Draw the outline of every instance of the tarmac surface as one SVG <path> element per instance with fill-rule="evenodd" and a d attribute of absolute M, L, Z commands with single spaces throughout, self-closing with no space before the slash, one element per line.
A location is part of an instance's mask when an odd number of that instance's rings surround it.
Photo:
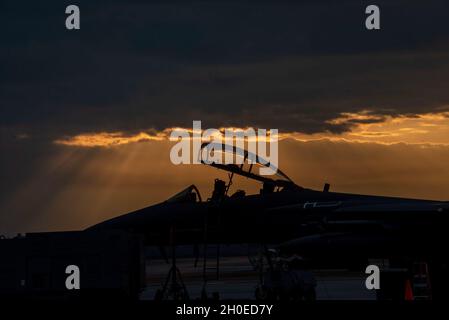
<path fill-rule="evenodd" d="M 211 279 L 207 282 L 206 291 L 210 294 L 218 291 L 220 299 L 255 299 L 255 289 L 259 281 L 259 274 L 250 263 L 247 256 L 227 256 L 221 258 L 219 270 L 220 274 L 219 280 L 214 279 L 216 273 L 216 269 L 208 270 L 208 277 Z M 367 290 L 365 286 L 366 275 L 364 273 L 352 272 L 345 270 L 312 270 L 317 282 L 316 292 L 317 300 L 376 300 L 376 295 L 375 291 Z M 180 271 L 190 299 L 196 299 L 200 298 L 203 285 L 203 267 L 201 258 L 195 268 L 194 264 L 195 262 L 193 258 L 177 258 L 177 266 Z M 141 300 L 153 300 L 156 290 L 162 287 L 171 266 L 164 259 L 148 259 L 146 265 L 146 280 L 147 286 L 141 296 Z M 213 260 L 208 260 L 208 267 L 214 267 Z"/>

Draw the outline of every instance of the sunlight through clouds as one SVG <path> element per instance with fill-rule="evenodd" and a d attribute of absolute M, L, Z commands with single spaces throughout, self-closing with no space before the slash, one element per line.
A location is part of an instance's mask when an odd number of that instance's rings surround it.
<path fill-rule="evenodd" d="M 342 133 L 325 132 L 310 134 L 298 132 L 279 132 L 279 140 L 292 139 L 305 142 L 325 139 L 331 141 L 358 142 L 366 142 L 382 144 L 394 144 L 398 143 L 413 144 L 449 145 L 449 112 L 403 115 L 382 115 L 374 114 L 367 110 L 356 113 L 341 113 L 340 117 L 327 121 L 330 125 L 347 125 L 348 130 Z M 113 147 L 137 142 L 170 140 L 170 133 L 174 130 L 183 130 L 192 135 L 192 128 L 168 128 L 158 131 L 152 129 L 147 132 L 140 132 L 133 134 L 118 132 L 85 133 L 54 140 L 55 144 L 77 147 Z M 239 130 L 244 131 L 249 128 L 223 127 L 219 131 L 224 133 L 225 129 Z"/>

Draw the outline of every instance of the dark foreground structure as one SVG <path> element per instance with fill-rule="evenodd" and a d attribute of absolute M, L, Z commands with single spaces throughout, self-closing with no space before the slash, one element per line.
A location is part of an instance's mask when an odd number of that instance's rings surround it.
<path fill-rule="evenodd" d="M 91 233 L 78 231 L 70 232 L 32 233 L 10 239 L 0 239 L 0 296 L 19 299 L 106 299 L 113 298 L 136 299 L 144 285 L 144 265 L 142 240 L 140 236 L 119 231 Z M 70 265 L 76 265 L 80 271 L 81 290 L 68 290 L 65 285 L 68 275 L 65 268 Z"/>

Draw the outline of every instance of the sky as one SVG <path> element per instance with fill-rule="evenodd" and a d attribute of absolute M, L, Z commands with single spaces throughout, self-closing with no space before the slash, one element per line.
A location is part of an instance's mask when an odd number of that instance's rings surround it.
<path fill-rule="evenodd" d="M 299 185 L 320 189 L 327 181 L 335 191 L 449 200 L 449 89 L 449 4 L 445 1 L 375 1 L 380 8 L 381 30 L 368 31 L 365 27 L 365 8 L 373 1 L 263 1 L 257 4 L 247 1 L 172 2 L 168 1 L 13 1 L 5 0 L 0 6 L 0 234 L 34 231 L 81 229 L 108 218 L 162 201 L 192 183 L 197 184 L 206 197 L 210 194 L 214 178 L 227 176 L 223 173 L 201 165 L 173 165 L 168 156 L 173 143 L 167 140 L 172 127 L 191 128 L 193 120 L 201 120 L 203 128 L 246 127 L 278 129 L 280 136 L 279 167 Z M 77 3 L 81 12 L 81 30 L 65 29 L 65 6 Z M 257 193 L 258 186 L 241 178 L 233 187 Z"/>

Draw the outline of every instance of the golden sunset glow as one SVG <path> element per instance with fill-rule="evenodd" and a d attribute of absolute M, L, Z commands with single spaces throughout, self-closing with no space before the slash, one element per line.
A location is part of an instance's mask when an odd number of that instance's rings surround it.
<path fill-rule="evenodd" d="M 4 212 L 15 210 L 17 217 L 24 217 L 30 212 L 35 213 L 19 225 L 14 225 L 12 221 L 2 224 L 6 228 L 35 231 L 52 226 L 50 230 L 69 230 L 87 226 L 118 215 L 162 201 L 193 183 L 199 188 L 204 199 L 211 195 L 214 178 L 228 179 L 226 172 L 200 164 L 176 165 L 171 163 L 169 155 L 173 142 L 166 140 L 149 140 L 144 143 L 128 143 L 110 147 L 75 147 L 62 144 L 44 159 L 43 164 L 0 208 Z M 413 144 L 388 144 L 322 139 L 303 141 L 296 139 L 284 139 L 279 142 L 279 168 L 301 186 L 320 190 L 326 182 L 331 184 L 332 191 L 443 200 L 449 200 L 447 162 L 449 158 L 449 145 L 429 145 Z M 249 194 L 258 193 L 260 185 L 243 177 L 235 177 L 230 193 L 242 188 Z M 26 195 L 28 201 L 22 201 Z M 69 180 L 69 185 L 63 182 Z"/>
<path fill-rule="evenodd" d="M 373 115 L 366 110 L 358 113 L 341 113 L 340 117 L 327 121 L 332 125 L 348 124 L 349 131 L 338 134 L 327 132 L 312 134 L 306 134 L 298 132 L 282 132 L 278 134 L 279 140 L 292 139 L 305 142 L 325 139 L 332 141 L 359 142 L 366 142 L 382 144 L 394 144 L 399 143 L 414 144 L 449 145 L 449 112 L 431 113 L 416 115 L 401 115 L 397 116 Z M 137 142 L 175 140 L 170 138 L 170 133 L 176 130 L 182 130 L 190 134 L 194 131 L 190 128 L 167 128 L 161 131 L 151 130 L 134 134 L 128 134 L 121 132 L 106 132 L 81 134 L 56 140 L 56 144 L 79 147 L 113 147 Z M 246 132 L 250 128 L 223 127 L 218 130 L 223 134 L 227 130 Z M 264 136 L 258 136 L 257 139 L 264 139 Z M 267 130 L 267 137 L 271 132 Z"/>
<path fill-rule="evenodd" d="M 58 144 L 70 146 L 87 147 L 108 147 L 121 145 L 138 142 L 147 141 L 155 141 L 162 140 L 166 138 L 166 136 L 163 132 L 153 135 L 143 132 L 133 135 L 128 135 L 121 132 L 114 132 L 110 133 L 104 132 L 99 133 L 81 134 L 68 138 L 59 139 L 54 142 Z"/>
<path fill-rule="evenodd" d="M 433 113 L 423 114 L 410 116 L 406 115 L 402 115 L 397 117 L 387 116 L 373 116 L 363 112 L 358 114 L 342 114 L 343 117 L 333 120 L 341 123 L 355 120 L 380 120 L 369 123 L 355 123 L 350 131 L 339 135 L 325 135 L 322 137 L 334 140 L 343 139 L 347 141 L 368 142 L 384 144 L 404 143 L 411 144 L 434 144 L 449 145 L 449 112 Z"/>

